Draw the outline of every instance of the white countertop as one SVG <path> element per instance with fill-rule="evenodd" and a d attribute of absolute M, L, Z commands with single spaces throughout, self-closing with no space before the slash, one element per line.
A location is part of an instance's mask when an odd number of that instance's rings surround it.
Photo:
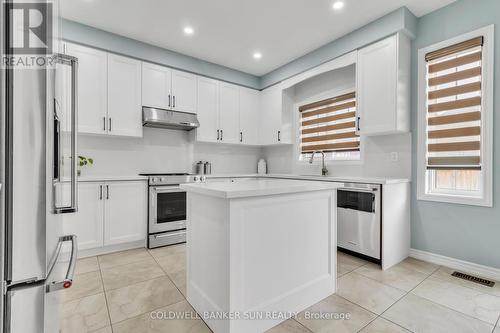
<path fill-rule="evenodd" d="M 295 180 L 283 179 L 261 179 L 250 179 L 232 182 L 217 182 L 199 183 L 181 184 L 180 187 L 188 192 L 192 192 L 227 199 L 247 197 L 272 195 L 292 193 L 317 191 L 324 190 L 330 190 L 338 188 L 341 185 L 331 182 L 316 182 Z"/>

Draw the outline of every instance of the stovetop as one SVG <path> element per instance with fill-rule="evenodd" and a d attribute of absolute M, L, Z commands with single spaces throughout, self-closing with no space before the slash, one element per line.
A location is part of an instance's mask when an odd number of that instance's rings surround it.
<path fill-rule="evenodd" d="M 190 183 L 200 181 L 200 176 L 187 173 L 141 173 L 140 176 L 148 176 L 148 182 L 150 186 L 167 185 L 177 185 L 186 183 Z"/>

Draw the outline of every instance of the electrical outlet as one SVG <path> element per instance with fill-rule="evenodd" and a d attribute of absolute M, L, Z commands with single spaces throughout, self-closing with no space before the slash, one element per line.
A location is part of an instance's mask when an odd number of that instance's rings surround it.
<path fill-rule="evenodd" d="M 390 158 L 392 162 L 397 162 L 399 158 L 398 153 L 396 152 L 391 152 L 390 154 Z"/>

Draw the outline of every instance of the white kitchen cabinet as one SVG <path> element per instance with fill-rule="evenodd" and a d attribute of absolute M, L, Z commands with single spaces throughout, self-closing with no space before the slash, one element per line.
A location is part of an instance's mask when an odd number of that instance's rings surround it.
<path fill-rule="evenodd" d="M 103 183 L 79 183 L 78 190 L 78 213 L 65 214 L 62 218 L 62 228 L 65 235 L 69 235 L 73 234 L 77 235 L 78 245 L 78 249 L 81 250 L 96 248 L 103 246 L 104 206 L 104 202 L 102 194 L 103 187 Z M 69 183 L 61 185 L 70 188 Z M 62 192 L 65 193 L 70 193 L 69 189 Z"/>
<path fill-rule="evenodd" d="M 146 187 L 144 182 L 128 181 L 126 182 L 112 182 L 106 183 L 104 238 L 104 245 L 111 245 L 141 240 L 145 239 L 147 222 L 145 224 L 145 216 L 147 215 L 146 202 Z"/>
<path fill-rule="evenodd" d="M 147 193 L 145 181 L 115 181 L 111 182 L 78 182 L 78 213 L 64 214 L 62 221 L 64 234 L 73 234 L 77 235 L 79 250 L 99 249 L 105 246 L 123 244 L 145 239 L 147 224 Z M 71 187 L 69 183 L 65 183 L 61 186 Z M 71 193 L 67 189 L 64 193 Z"/>
<path fill-rule="evenodd" d="M 78 114 L 78 130 L 80 133 L 99 134 L 106 134 L 107 109 L 107 71 L 108 67 L 107 58 L 107 53 L 99 50 L 71 43 L 66 43 L 65 53 L 78 58 Z M 68 80 L 68 87 L 71 85 Z"/>
<path fill-rule="evenodd" d="M 141 80 L 141 62 L 133 59 L 108 53 L 108 118 L 107 129 L 109 135 L 142 137 Z"/>
<path fill-rule="evenodd" d="M 240 87 L 239 90 L 239 118 L 240 138 L 240 142 L 244 144 L 255 145 L 259 144 L 259 134 L 260 114 L 259 110 L 260 94 L 258 91 L 251 89 Z"/>
<path fill-rule="evenodd" d="M 197 112 L 196 108 L 197 90 L 197 76 L 193 74 L 181 71 L 176 70 L 172 70 L 171 79 L 172 109 L 178 111 L 193 113 Z"/>
<path fill-rule="evenodd" d="M 211 79 L 202 77 L 198 77 L 197 84 L 197 116 L 200 126 L 196 130 L 196 140 L 203 142 L 218 142 L 220 137 L 219 122 L 219 110 L 218 106 L 219 86 L 218 81 Z"/>
<path fill-rule="evenodd" d="M 165 109 L 170 108 L 171 104 L 171 80 L 172 72 L 170 68 L 165 67 L 145 62 L 142 62 L 142 105 L 144 106 Z"/>
<path fill-rule="evenodd" d="M 220 138 L 220 142 L 227 143 L 236 143 L 240 142 L 240 133 L 239 126 L 240 122 L 239 113 L 239 91 L 238 86 L 231 84 L 220 82 L 219 85 L 219 120 Z"/>
<path fill-rule="evenodd" d="M 265 145 L 286 144 L 291 143 L 291 128 L 290 117 L 285 117 L 286 114 L 292 111 L 284 107 L 284 96 L 280 84 L 261 91 L 260 123 L 261 133 L 260 131 L 261 144 Z"/>
<path fill-rule="evenodd" d="M 197 113 L 197 76 L 193 74 L 181 71 L 169 69 L 171 68 L 144 62 L 142 64 L 142 105 L 145 106 L 184 112 L 193 113 Z"/>
<path fill-rule="evenodd" d="M 358 50 L 357 69 L 357 96 L 358 132 L 362 135 L 376 135 L 406 132 L 410 131 L 410 43 L 409 38 L 400 33 Z"/>

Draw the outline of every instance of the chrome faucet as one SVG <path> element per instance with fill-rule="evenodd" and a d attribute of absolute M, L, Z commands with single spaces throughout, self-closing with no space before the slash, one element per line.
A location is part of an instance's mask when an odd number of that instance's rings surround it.
<path fill-rule="evenodd" d="M 328 170 L 325 166 L 325 153 L 322 151 L 314 151 L 311 156 L 309 162 L 311 165 L 313 162 L 313 160 L 316 153 L 321 153 L 322 155 L 322 175 L 325 176 L 328 174 Z"/>

